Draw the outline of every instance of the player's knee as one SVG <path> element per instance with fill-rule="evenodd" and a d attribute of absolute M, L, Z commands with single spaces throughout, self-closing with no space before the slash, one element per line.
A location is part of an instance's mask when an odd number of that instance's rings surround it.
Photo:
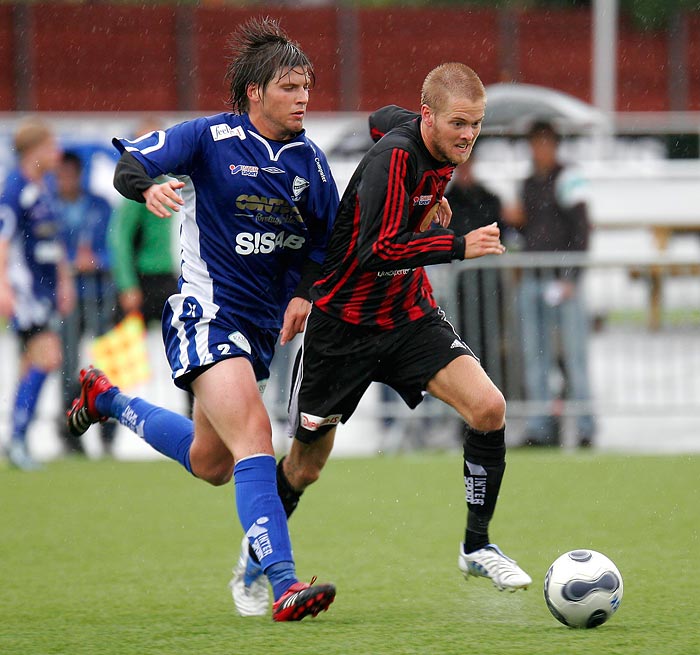
<path fill-rule="evenodd" d="M 506 403 L 502 394 L 495 388 L 479 405 L 476 409 L 470 423 L 474 429 L 484 432 L 488 432 L 498 430 L 503 427 L 505 421 Z"/>
<path fill-rule="evenodd" d="M 222 486 L 228 483 L 232 479 L 233 473 L 233 466 L 229 464 L 219 464 L 199 468 L 193 471 L 197 477 L 207 482 L 213 486 Z"/>
<path fill-rule="evenodd" d="M 234 470 L 230 469 L 225 471 L 224 470 L 212 472 L 206 480 L 208 482 L 213 486 L 222 486 L 230 482 L 232 478 Z"/>

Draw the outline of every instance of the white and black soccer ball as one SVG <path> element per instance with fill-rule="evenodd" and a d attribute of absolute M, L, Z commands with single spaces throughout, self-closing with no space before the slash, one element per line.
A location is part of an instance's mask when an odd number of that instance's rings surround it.
<path fill-rule="evenodd" d="M 549 568 L 544 580 L 544 595 L 547 606 L 554 617 L 565 625 L 575 628 L 594 628 L 608 621 L 618 608 L 623 597 L 623 582 L 621 574 L 614 563 L 606 556 L 596 551 L 584 549 L 568 551 L 556 559 Z"/>

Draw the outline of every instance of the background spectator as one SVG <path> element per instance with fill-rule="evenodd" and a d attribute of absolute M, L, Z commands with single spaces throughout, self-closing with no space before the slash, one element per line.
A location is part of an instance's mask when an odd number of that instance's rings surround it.
<path fill-rule="evenodd" d="M 524 271 L 519 285 L 519 303 L 527 400 L 540 402 L 545 411 L 529 418 L 525 433 L 525 443 L 529 445 L 560 445 L 560 421 L 553 410 L 552 371 L 556 363 L 561 363 L 564 382 L 563 396 L 568 400 L 581 402 L 584 408 L 590 401 L 587 346 L 588 322 L 580 286 L 580 270 L 573 267 L 530 269 Z M 584 182 L 573 169 L 565 166 L 559 161 L 557 153 L 560 137 L 553 125 L 546 121 L 535 121 L 527 134 L 532 154 L 533 172 L 524 182 L 519 203 L 508 212 L 508 220 L 522 234 L 524 250 L 532 252 L 566 252 L 587 250 L 589 241 L 589 225 Z M 578 444 L 582 446 L 591 446 L 595 429 L 593 416 L 585 409 L 576 416 Z"/>
<path fill-rule="evenodd" d="M 176 268 L 173 256 L 171 234 L 172 222 L 157 217 L 147 210 L 145 204 L 124 198 L 114 213 L 110 229 L 109 244 L 112 256 L 114 277 L 118 291 L 119 305 L 122 313 L 140 312 L 147 323 L 161 320 L 163 308 L 169 296 L 177 291 L 177 278 L 174 272 Z M 161 125 L 152 119 L 146 119 L 137 127 L 135 136 L 139 137 L 159 129 Z"/>
<path fill-rule="evenodd" d="M 29 119 L 19 125 L 14 136 L 14 148 L 18 158 L 18 165 L 7 177 L 0 200 L 0 315 L 12 319 L 12 325 L 18 335 L 21 347 L 18 384 L 11 413 L 12 429 L 8 454 L 11 464 L 23 470 L 31 470 L 39 467 L 32 457 L 27 446 L 27 432 L 34 415 L 41 391 L 48 374 L 59 368 L 61 363 L 61 346 L 58 331 L 59 315 L 72 311 L 75 300 L 74 288 L 59 231 L 60 223 L 54 195 L 47 186 L 46 178 L 58 165 L 60 154 L 55 135 L 45 123 L 34 119 Z"/>
<path fill-rule="evenodd" d="M 69 151 L 64 153 L 56 171 L 56 177 L 61 223 L 61 231 L 69 261 L 73 269 L 78 301 L 73 311 L 64 318 L 61 328 L 63 358 L 61 383 L 63 404 L 65 411 L 70 409 L 72 401 L 79 393 L 80 388 L 77 382 L 81 341 L 85 335 L 99 336 L 113 326 L 116 306 L 116 294 L 110 273 L 110 259 L 107 243 L 107 235 L 112 209 L 106 200 L 88 191 L 83 185 L 83 162 L 76 153 Z M 85 452 L 79 438 L 72 437 L 68 432 L 63 415 L 59 423 L 59 434 L 68 452 Z M 116 426 L 112 421 L 100 425 L 103 447 L 106 452 L 111 452 Z"/>

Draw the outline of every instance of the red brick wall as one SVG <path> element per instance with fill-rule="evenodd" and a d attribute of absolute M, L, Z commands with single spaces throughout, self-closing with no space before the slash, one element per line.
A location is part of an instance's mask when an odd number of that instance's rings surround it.
<path fill-rule="evenodd" d="M 688 109 L 695 111 L 700 111 L 700 14 L 696 13 L 688 17 L 688 55 L 686 64 L 688 67 L 688 76 L 690 80 L 689 88 Z"/>
<path fill-rule="evenodd" d="M 617 111 L 663 111 L 669 109 L 669 103 L 667 73 L 668 58 L 667 35 L 665 31 L 642 32 L 631 26 L 629 22 L 623 19 L 620 24 L 618 46 L 618 88 Z"/>
<path fill-rule="evenodd" d="M 314 62 L 318 79 L 309 108 L 318 111 L 341 110 L 341 91 L 348 61 L 358 61 L 356 96 L 346 101 L 350 108 L 368 111 L 390 102 L 417 109 L 420 85 L 426 73 L 440 62 L 456 60 L 470 64 L 487 84 L 500 80 L 505 56 L 499 30 L 499 14 L 494 10 L 475 8 L 390 8 L 357 10 L 358 40 L 355 52 L 341 52 L 341 30 L 350 28 L 340 24 L 334 6 L 305 10 L 287 8 L 246 9 L 226 5 L 206 6 L 183 5 L 177 10 L 172 5 L 46 4 L 29 4 L 34 30 L 30 46 L 34 69 L 28 80 L 35 110 L 107 110 L 158 111 L 183 109 L 182 98 L 189 97 L 189 108 L 200 111 L 225 111 L 228 92 L 224 80 L 227 36 L 247 17 L 267 13 L 281 19 L 283 27 L 304 47 Z M 567 10 L 521 10 L 517 15 L 517 81 L 554 87 L 590 102 L 591 98 L 591 14 L 587 9 Z M 639 31 L 623 18 L 620 25 L 617 108 L 621 110 L 663 110 L 669 107 L 667 83 L 667 33 Z M 13 5 L 0 4 L 0 111 L 15 109 Z M 700 13 L 689 15 L 689 109 L 700 110 Z M 182 48 L 177 11 L 192 34 L 192 61 L 183 67 Z M 185 93 L 178 87 L 177 70 L 184 76 Z"/>
<path fill-rule="evenodd" d="M 592 86 L 592 25 L 590 12 L 586 10 L 548 11 L 521 11 L 518 20 L 519 46 L 518 53 L 520 75 L 516 81 L 555 88 L 587 101 L 591 100 Z"/>
<path fill-rule="evenodd" d="M 112 110 L 157 110 L 177 106 L 176 88 L 173 82 L 175 42 L 173 9 L 165 6 L 131 7 L 120 5 L 46 5 L 33 5 L 35 77 L 34 95 L 38 110 L 72 110 L 89 111 Z"/>
<path fill-rule="evenodd" d="M 194 14 L 194 28 L 197 64 L 196 87 L 196 107 L 201 110 L 225 110 L 229 90 L 224 82 L 227 52 L 227 40 L 238 24 L 251 17 L 260 15 L 260 10 L 218 7 L 197 9 Z M 320 8 L 311 12 L 283 8 L 274 10 L 274 15 L 292 38 L 300 43 L 313 62 L 317 84 L 311 95 L 310 106 L 314 111 L 330 111 L 337 108 L 339 74 L 336 49 L 337 37 L 335 8 Z"/>
<path fill-rule="evenodd" d="M 9 5 L 0 5 L 0 111 L 5 111 L 12 110 L 15 106 L 14 75 L 14 55 L 15 47 L 13 29 L 13 18 L 12 20 L 13 7 Z"/>
<path fill-rule="evenodd" d="M 486 84 L 498 81 L 499 70 L 497 13 L 493 11 L 448 9 L 429 11 L 421 9 L 392 8 L 364 10 L 360 15 L 360 60 L 361 64 L 360 95 L 357 108 L 368 111 L 384 104 L 391 103 L 414 109 L 419 108 L 420 88 L 425 75 L 435 66 L 448 61 L 461 61 L 471 66 Z"/>

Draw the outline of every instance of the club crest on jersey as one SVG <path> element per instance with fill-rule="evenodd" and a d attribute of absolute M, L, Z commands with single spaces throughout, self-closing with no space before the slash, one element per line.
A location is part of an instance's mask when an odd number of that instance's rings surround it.
<path fill-rule="evenodd" d="M 245 133 L 240 125 L 233 128 L 227 124 L 224 123 L 210 126 L 210 130 L 214 141 L 218 141 L 235 137 L 243 140 L 247 139 Z"/>
<path fill-rule="evenodd" d="M 426 206 L 431 203 L 433 199 L 433 195 L 421 195 L 413 198 L 413 206 Z"/>
<path fill-rule="evenodd" d="M 296 202 L 300 199 L 301 195 L 310 185 L 309 181 L 299 176 L 295 176 L 292 186 L 293 192 L 292 200 Z"/>
<path fill-rule="evenodd" d="M 236 175 L 240 173 L 242 176 L 251 177 L 257 177 L 259 169 L 257 166 L 246 165 L 236 164 L 231 164 L 229 168 L 232 175 Z"/>

